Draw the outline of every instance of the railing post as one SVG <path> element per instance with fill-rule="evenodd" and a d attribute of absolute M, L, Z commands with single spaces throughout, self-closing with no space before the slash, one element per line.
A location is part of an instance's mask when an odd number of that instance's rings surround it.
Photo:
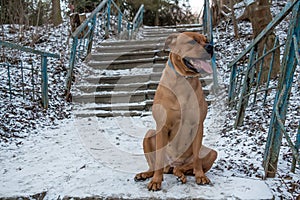
<path fill-rule="evenodd" d="M 204 35 L 205 33 L 211 45 L 214 45 L 213 36 L 213 31 L 212 18 L 211 14 L 212 15 L 209 3 L 209 0 L 205 0 L 204 3 L 204 12 L 203 23 Z M 214 53 L 211 59 L 212 63 L 213 75 L 213 88 L 215 93 L 217 93 L 219 88 L 218 83 L 217 75 L 216 62 L 216 57 Z"/>
<path fill-rule="evenodd" d="M 132 22 L 132 30 L 135 31 L 140 25 L 143 21 L 144 5 L 142 4 L 139 9 L 134 18 Z"/>
<path fill-rule="evenodd" d="M 291 86 L 293 82 L 293 77 L 296 67 L 296 54 L 294 45 L 300 45 L 294 43 L 292 38 L 294 34 L 297 38 L 300 38 L 300 29 L 299 25 L 300 21 L 300 17 L 299 8 L 300 2 L 298 1 L 293 10 L 292 20 L 286 44 L 285 52 L 283 58 L 282 66 L 282 70 L 276 95 L 273 107 L 273 111 L 269 130 L 268 135 L 267 142 L 264 155 L 264 164 L 263 162 L 266 177 L 275 177 L 277 170 L 277 165 L 278 159 L 281 143 L 283 133 L 280 127 L 279 120 L 284 124 L 286 117 L 287 106 L 291 89 Z M 279 116 L 276 116 L 276 112 L 277 108 L 279 112 Z M 282 96 L 281 101 L 279 101 L 279 96 Z"/>
<path fill-rule="evenodd" d="M 266 88 L 269 88 L 270 81 L 271 77 L 272 69 L 273 71 L 273 66 L 275 55 L 275 51 L 272 52 L 272 53 L 270 65 L 268 75 L 266 84 Z M 263 106 L 264 105 L 265 105 L 267 98 L 268 92 L 266 89 L 264 96 Z M 278 37 L 276 37 L 273 48 L 274 48 L 279 44 L 279 40 Z"/>
<path fill-rule="evenodd" d="M 299 153 L 300 145 L 300 120 L 298 126 L 298 131 L 297 133 L 295 147 L 297 151 L 297 153 Z M 293 156 L 293 158 L 291 172 L 295 173 L 296 166 L 297 162 L 295 156 Z M 300 163 L 298 163 L 299 164 L 300 166 Z"/>
<path fill-rule="evenodd" d="M 76 36 L 74 39 L 73 37 L 73 41 L 70 57 L 70 65 L 69 70 L 67 76 L 66 87 L 65 91 L 66 89 L 66 99 L 67 101 L 71 101 L 71 93 L 70 93 L 72 81 L 73 75 L 73 71 L 75 63 L 76 57 L 76 51 L 78 43 L 78 39 Z"/>
<path fill-rule="evenodd" d="M 142 12 L 140 19 L 140 24 L 138 25 L 143 24 L 144 14 L 144 7 L 143 5 Z"/>
<path fill-rule="evenodd" d="M 120 12 L 118 12 L 118 33 L 120 34 L 122 30 L 122 13 Z"/>
<path fill-rule="evenodd" d="M 207 25 L 207 0 L 204 0 L 204 4 L 203 19 L 203 23 L 202 21 L 203 25 L 203 30 L 204 34 L 208 35 L 206 34 L 208 34 Z"/>
<path fill-rule="evenodd" d="M 108 0 L 107 3 L 107 22 L 106 26 L 105 37 L 108 38 L 109 37 L 110 25 L 110 20 L 111 6 L 111 0 Z"/>
<path fill-rule="evenodd" d="M 132 26 L 130 22 L 127 23 L 128 39 L 131 39 L 131 26 Z"/>
<path fill-rule="evenodd" d="M 42 58 L 41 65 L 42 63 L 41 70 L 41 84 L 42 100 L 42 104 L 43 108 L 47 109 L 48 107 L 49 102 L 48 95 L 48 82 L 47 65 L 47 56 L 43 55 L 42 54 Z"/>
<path fill-rule="evenodd" d="M 235 99 L 236 93 L 236 80 L 237 82 L 236 78 L 237 68 L 236 62 L 235 64 L 231 66 L 231 72 L 229 86 L 229 92 L 228 96 L 229 98 L 228 100 L 229 106 L 233 107 L 231 106 L 233 106 L 233 102 L 231 102 Z"/>
<path fill-rule="evenodd" d="M 96 24 L 96 15 L 92 18 L 91 22 L 92 20 L 91 27 L 92 25 L 91 30 L 89 34 L 88 41 L 87 55 L 91 52 L 93 41 L 94 32 Z"/>
<path fill-rule="evenodd" d="M 255 56 L 255 47 L 253 47 L 250 53 L 249 61 L 244 79 L 245 79 L 244 82 L 241 95 L 238 103 L 238 107 L 237 111 L 236 120 L 234 126 L 235 128 L 242 125 L 245 113 L 246 108 L 248 104 L 249 95 L 248 97 L 247 95 L 251 90 L 251 85 L 250 87 L 252 76 L 251 78 L 252 74 L 251 71 L 254 70 L 252 66 L 253 60 Z"/>
<path fill-rule="evenodd" d="M 10 101 L 12 98 L 12 92 L 11 79 L 10 74 L 11 76 L 10 69 L 10 65 L 11 64 L 7 63 L 7 68 L 8 82 L 9 87 Z"/>

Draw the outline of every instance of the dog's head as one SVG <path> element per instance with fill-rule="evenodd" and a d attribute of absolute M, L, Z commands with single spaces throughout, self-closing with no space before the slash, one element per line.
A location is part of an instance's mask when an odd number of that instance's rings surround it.
<path fill-rule="evenodd" d="M 185 32 L 172 34 L 166 39 L 165 45 L 165 49 L 170 48 L 170 56 L 173 62 L 178 66 L 178 65 L 182 68 L 181 71 L 188 73 L 212 73 L 212 69 L 210 63 L 211 58 L 213 54 L 213 46 L 209 43 L 204 35 L 194 32 Z"/>

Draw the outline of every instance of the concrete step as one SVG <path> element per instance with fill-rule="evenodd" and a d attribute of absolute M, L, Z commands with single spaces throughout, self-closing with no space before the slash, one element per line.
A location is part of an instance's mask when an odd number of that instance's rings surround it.
<path fill-rule="evenodd" d="M 200 28 L 204 26 L 201 24 L 179 24 L 174 27 L 179 28 Z M 171 27 L 173 26 L 168 26 Z"/>
<path fill-rule="evenodd" d="M 98 85 L 94 85 L 93 84 L 94 88 L 88 90 L 84 90 L 80 92 L 75 93 L 73 96 L 73 101 L 77 103 L 98 103 L 102 104 L 129 103 L 137 103 L 142 102 L 148 100 L 152 100 L 154 97 L 158 83 L 156 84 L 152 83 L 151 88 L 146 84 L 142 85 L 138 88 L 121 86 L 116 86 L 121 88 L 114 90 L 109 90 L 105 91 L 104 88 L 98 89 L 100 90 L 97 89 Z M 209 95 L 211 87 L 208 86 L 203 88 L 204 95 L 207 96 Z"/>
<path fill-rule="evenodd" d="M 154 64 L 153 67 L 153 72 L 162 72 L 166 65 L 165 63 L 156 63 L 158 64 Z"/>
<path fill-rule="evenodd" d="M 126 69 L 139 68 L 151 68 L 154 62 L 155 63 L 164 63 L 167 61 L 168 57 L 169 56 L 164 56 L 162 57 L 142 58 L 138 59 L 126 60 L 119 60 L 99 61 L 91 60 L 86 64 L 91 67 L 95 69 L 99 69 L 118 70 Z"/>
<path fill-rule="evenodd" d="M 152 89 L 156 89 L 158 85 L 159 81 L 150 81 L 146 83 L 140 83 L 122 84 L 98 84 L 82 85 L 78 85 L 77 88 L 80 91 L 84 93 L 102 92 L 105 91 L 112 91 L 116 92 L 121 91 L 134 91 Z"/>
<path fill-rule="evenodd" d="M 128 84 L 123 87 L 132 87 L 128 85 L 131 84 L 133 88 L 137 86 L 135 85 L 144 84 L 158 83 L 161 77 L 162 73 L 160 72 L 154 72 L 150 74 L 131 75 L 117 76 L 101 76 L 103 77 L 95 76 L 90 76 L 84 79 L 86 83 L 90 83 L 87 85 L 103 84 L 101 85 L 108 84 L 116 84 L 121 85 Z M 211 76 L 201 77 L 200 80 L 203 87 L 204 87 L 211 84 L 213 82 L 213 78 Z"/>
<path fill-rule="evenodd" d="M 143 33 L 148 32 L 167 32 L 171 33 L 172 32 L 184 32 L 189 31 L 196 32 L 194 31 L 201 32 L 203 31 L 203 26 L 198 24 L 187 24 L 185 25 L 176 25 L 172 26 L 154 27 L 147 27 L 145 26 L 143 30 Z"/>
<path fill-rule="evenodd" d="M 113 94 L 113 93 L 124 92 L 134 92 L 150 90 L 156 90 L 159 84 L 159 81 L 150 81 L 146 83 L 141 83 L 121 84 L 100 84 L 82 85 L 78 85 L 77 88 L 79 92 L 81 93 L 77 95 L 88 94 L 93 94 L 102 95 L 100 94 L 106 95 L 110 93 Z M 208 86 L 203 87 L 203 90 L 205 95 L 209 95 L 211 89 L 210 85 L 206 85 Z"/>
<path fill-rule="evenodd" d="M 189 29 L 185 28 L 181 28 L 183 29 L 178 29 L 175 31 L 166 32 L 154 31 L 144 31 L 143 33 L 143 37 L 147 38 L 148 39 L 152 39 L 159 38 L 166 39 L 170 34 L 184 32 L 198 32 L 202 33 L 203 31 L 202 29 L 196 28 L 191 28 Z"/>
<path fill-rule="evenodd" d="M 150 81 L 159 81 L 161 76 L 161 73 L 158 72 L 158 73 L 145 74 L 137 75 L 116 76 L 105 76 L 101 77 L 97 76 L 90 76 L 86 78 L 85 77 L 85 81 L 91 84 L 129 84 L 146 83 Z"/>
<path fill-rule="evenodd" d="M 192 27 L 188 28 L 178 28 L 176 29 L 178 33 L 179 32 L 198 32 L 203 33 L 203 27 Z"/>
<path fill-rule="evenodd" d="M 144 26 L 143 30 L 142 28 L 142 32 L 152 31 L 163 32 L 170 32 L 174 31 L 172 32 L 176 31 L 176 27 L 174 25 L 173 27 L 169 26 L 170 27 L 166 26 L 161 26 L 159 27 L 155 26 L 151 27 L 147 26 Z"/>
<path fill-rule="evenodd" d="M 153 99 L 155 94 L 155 90 L 140 90 L 136 91 L 128 91 L 114 92 L 116 91 L 110 92 L 104 92 L 84 93 L 78 93 L 73 95 L 73 102 L 78 103 L 85 103 L 83 104 L 90 103 L 108 104 L 129 103 L 135 103 L 144 102 L 142 101 Z"/>
<path fill-rule="evenodd" d="M 143 116 L 147 116 L 152 114 L 152 112 L 150 111 L 147 112 L 143 111 L 123 111 L 113 111 L 115 112 L 109 111 L 104 111 L 100 110 L 98 111 L 87 112 L 83 111 L 77 111 L 73 114 L 78 117 L 93 117 L 93 116 L 101 118 L 114 117 L 121 117 L 119 116 L 126 117 Z"/>
<path fill-rule="evenodd" d="M 153 104 L 153 100 L 147 100 L 142 102 L 136 103 L 128 103 L 110 104 L 93 104 L 95 103 L 85 104 L 83 105 L 79 108 L 77 109 L 83 112 L 84 111 L 88 112 L 89 111 L 111 111 L 115 112 L 124 111 L 149 111 L 151 107 Z"/>
<path fill-rule="evenodd" d="M 142 39 L 132 40 L 107 40 L 101 43 L 101 46 L 118 46 L 135 45 L 147 45 L 164 44 L 165 42 L 165 37 L 159 38 L 159 37 L 157 38 Z"/>
<path fill-rule="evenodd" d="M 159 50 L 147 50 L 149 51 L 145 51 L 127 52 L 122 52 L 104 53 L 98 52 L 91 54 L 90 59 L 90 60 L 97 61 L 104 61 L 123 60 L 131 60 L 147 58 L 152 58 L 157 57 L 168 56 L 168 52 Z"/>
<path fill-rule="evenodd" d="M 144 32 L 143 35 L 145 38 L 158 38 L 156 37 L 164 38 L 166 39 L 170 34 L 175 33 L 176 33 L 176 31 L 174 32 Z"/>
<path fill-rule="evenodd" d="M 127 103 L 105 104 L 99 104 L 91 103 L 83 105 L 82 105 L 74 111 L 75 116 L 80 117 L 89 117 L 93 116 L 102 117 L 106 117 L 127 116 L 144 116 L 151 115 L 152 113 L 151 108 L 153 104 L 153 100 L 147 100 L 142 102 L 136 103 Z M 212 102 L 215 100 L 211 99 L 206 100 L 209 106 Z"/>
<path fill-rule="evenodd" d="M 107 53 L 124 52 L 128 53 L 130 52 L 141 51 L 158 50 L 162 50 L 164 46 L 164 43 L 160 43 L 150 44 L 146 45 L 141 43 L 136 43 L 138 44 L 127 45 L 111 46 L 99 46 L 95 48 L 96 51 L 102 53 Z"/>
<path fill-rule="evenodd" d="M 143 29 L 146 30 L 156 30 L 154 29 L 159 30 L 171 29 L 182 28 L 200 28 L 204 26 L 201 24 L 178 24 L 176 25 L 160 26 L 144 26 Z"/>

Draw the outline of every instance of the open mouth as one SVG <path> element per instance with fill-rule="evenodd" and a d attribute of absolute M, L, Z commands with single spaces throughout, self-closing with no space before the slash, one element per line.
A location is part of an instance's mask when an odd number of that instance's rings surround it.
<path fill-rule="evenodd" d="M 204 60 L 192 58 L 183 58 L 183 60 L 186 66 L 193 71 L 197 73 L 207 73 L 211 74 L 213 72 L 212 69 L 210 62 L 210 60 Z"/>

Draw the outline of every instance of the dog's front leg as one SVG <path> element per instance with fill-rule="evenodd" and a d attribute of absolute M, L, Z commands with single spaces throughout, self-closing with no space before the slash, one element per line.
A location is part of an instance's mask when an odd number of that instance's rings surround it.
<path fill-rule="evenodd" d="M 211 183 L 210 182 L 210 181 L 206 176 L 203 170 L 203 164 L 199 156 L 199 153 L 202 145 L 203 131 L 203 125 L 201 122 L 201 126 L 200 124 L 198 130 L 196 137 L 193 142 L 193 157 L 194 173 L 196 181 L 196 183 L 202 185 Z"/>
<path fill-rule="evenodd" d="M 165 152 L 165 148 L 167 144 L 168 140 L 168 135 L 165 128 L 160 128 L 162 129 L 158 129 L 156 137 L 156 151 L 155 170 L 154 175 L 152 179 L 148 185 L 148 189 L 153 191 L 157 191 L 161 189 L 161 184 L 163 180 L 164 159 Z"/>

